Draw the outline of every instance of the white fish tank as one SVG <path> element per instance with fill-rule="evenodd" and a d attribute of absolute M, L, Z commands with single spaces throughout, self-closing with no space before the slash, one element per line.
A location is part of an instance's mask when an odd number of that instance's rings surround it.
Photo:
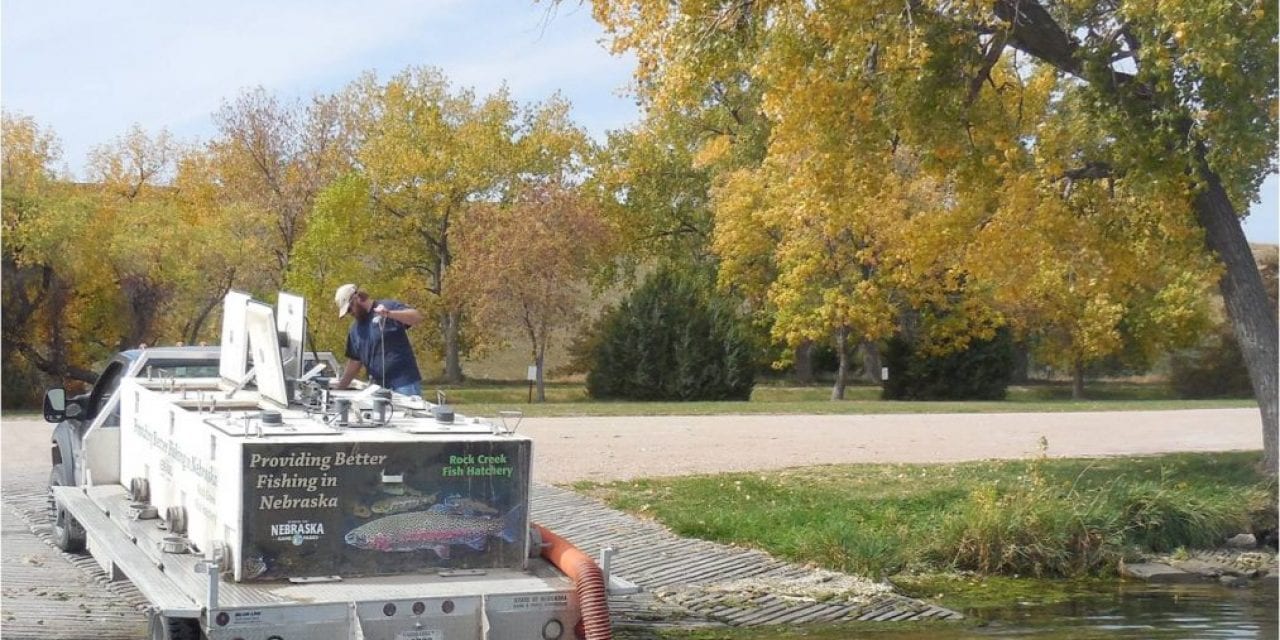
<path fill-rule="evenodd" d="M 240 582 L 406 574 L 437 570 L 523 569 L 527 566 L 531 440 L 503 424 L 453 414 L 445 405 L 370 387 L 330 391 L 325 380 L 298 368 L 306 313 L 299 298 L 282 296 L 280 312 L 233 291 L 224 306 L 222 363 L 219 379 L 127 379 L 121 385 L 120 477 L 94 480 L 147 487 L 147 498 L 199 553 L 225 557 L 226 574 Z"/>

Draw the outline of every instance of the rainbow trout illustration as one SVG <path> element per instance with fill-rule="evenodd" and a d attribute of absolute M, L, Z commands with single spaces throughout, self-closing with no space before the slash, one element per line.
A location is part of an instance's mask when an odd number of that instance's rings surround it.
<path fill-rule="evenodd" d="M 489 537 L 497 537 L 509 543 L 517 541 L 520 535 L 519 526 L 522 522 L 523 507 L 518 505 L 501 517 L 467 516 L 425 511 L 394 514 L 368 522 L 348 532 L 344 538 L 346 543 L 357 548 L 387 552 L 402 552 L 431 549 L 442 559 L 450 558 L 450 546 L 460 543 L 479 551 L 484 550 Z"/>

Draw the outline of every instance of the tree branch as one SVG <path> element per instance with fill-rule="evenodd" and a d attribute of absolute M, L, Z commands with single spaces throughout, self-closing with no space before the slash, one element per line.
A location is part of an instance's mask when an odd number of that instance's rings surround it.
<path fill-rule="evenodd" d="M 1064 171 L 1060 179 L 1068 179 L 1072 180 L 1089 179 L 1110 178 L 1115 176 L 1115 171 L 1109 163 L 1098 161 L 1091 161 L 1086 163 L 1082 166 Z"/>
<path fill-rule="evenodd" d="M 976 75 L 970 81 L 966 104 L 971 105 L 976 98 L 984 81 L 990 79 L 990 72 L 998 61 L 1009 39 L 1009 30 L 1000 30 L 993 35 L 983 56 L 983 62 Z"/>
<path fill-rule="evenodd" d="M 1075 58 L 1078 45 L 1057 23 L 1044 7 L 1034 0 L 997 0 L 994 8 L 996 16 L 1009 24 L 1010 41 L 1013 46 L 1071 75 L 1081 76 L 1080 61 Z"/>
<path fill-rule="evenodd" d="M 1121 87 L 1134 85 L 1134 75 L 1108 67 L 1106 73 L 1090 78 L 1077 55 L 1080 47 L 1076 40 L 1067 34 L 1044 7 L 1036 0 L 996 0 L 994 10 L 997 17 L 1009 24 L 1011 34 L 1010 45 L 1056 68 L 1060 71 L 1091 83 L 1099 82 L 1107 92 L 1117 96 Z M 1139 98 L 1149 99 L 1152 94 L 1150 87 L 1140 86 L 1132 93 Z"/>
<path fill-rule="evenodd" d="M 68 365 L 60 369 L 49 359 L 40 354 L 31 344 L 17 343 L 13 347 L 27 357 L 30 362 L 43 372 L 58 377 L 69 377 L 76 380 L 92 384 L 99 377 L 94 372 L 74 366 Z"/>
<path fill-rule="evenodd" d="M 1098 179 L 1106 179 L 1112 195 L 1114 197 L 1114 180 L 1120 173 L 1108 163 L 1097 161 L 1091 161 L 1078 168 L 1066 170 L 1058 179 L 1065 180 L 1063 198 L 1070 197 L 1074 184 L 1077 180 Z"/>

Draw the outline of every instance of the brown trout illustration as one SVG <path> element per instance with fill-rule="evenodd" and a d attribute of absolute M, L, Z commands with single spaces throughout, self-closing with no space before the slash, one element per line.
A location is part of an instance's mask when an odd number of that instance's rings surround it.
<path fill-rule="evenodd" d="M 386 516 L 366 523 L 348 532 L 344 538 L 346 543 L 357 548 L 387 552 L 401 552 L 431 549 L 442 559 L 450 558 L 450 545 L 463 544 L 477 550 L 483 550 L 489 537 L 496 537 L 510 543 L 517 541 L 522 533 L 518 530 L 522 521 L 523 507 L 518 505 L 501 517 L 466 516 L 426 511 L 402 513 Z"/>
<path fill-rule="evenodd" d="M 433 512 L 448 513 L 469 516 L 494 516 L 498 514 L 498 510 L 488 505 L 470 498 L 464 498 L 459 495 L 455 494 L 448 496 L 429 509 Z"/>
<path fill-rule="evenodd" d="M 369 508 L 374 514 L 387 515 L 419 510 L 434 504 L 437 494 L 433 493 L 428 495 L 404 495 L 385 498 L 377 501 Z"/>

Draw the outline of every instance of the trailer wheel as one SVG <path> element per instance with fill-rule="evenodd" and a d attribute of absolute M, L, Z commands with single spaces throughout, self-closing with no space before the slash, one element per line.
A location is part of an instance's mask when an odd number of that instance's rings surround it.
<path fill-rule="evenodd" d="M 56 547 L 68 553 L 83 553 L 86 546 L 86 534 L 81 525 L 53 498 L 53 487 L 68 486 L 64 478 L 63 469 L 63 464 L 55 464 L 51 470 L 49 484 L 50 488 L 49 497 L 50 517 L 52 524 L 53 541 Z"/>
<path fill-rule="evenodd" d="M 206 637 L 201 629 L 199 619 L 185 618 L 169 618 L 157 612 L 151 614 L 150 630 L 149 634 L 150 640 L 205 640 Z"/>

